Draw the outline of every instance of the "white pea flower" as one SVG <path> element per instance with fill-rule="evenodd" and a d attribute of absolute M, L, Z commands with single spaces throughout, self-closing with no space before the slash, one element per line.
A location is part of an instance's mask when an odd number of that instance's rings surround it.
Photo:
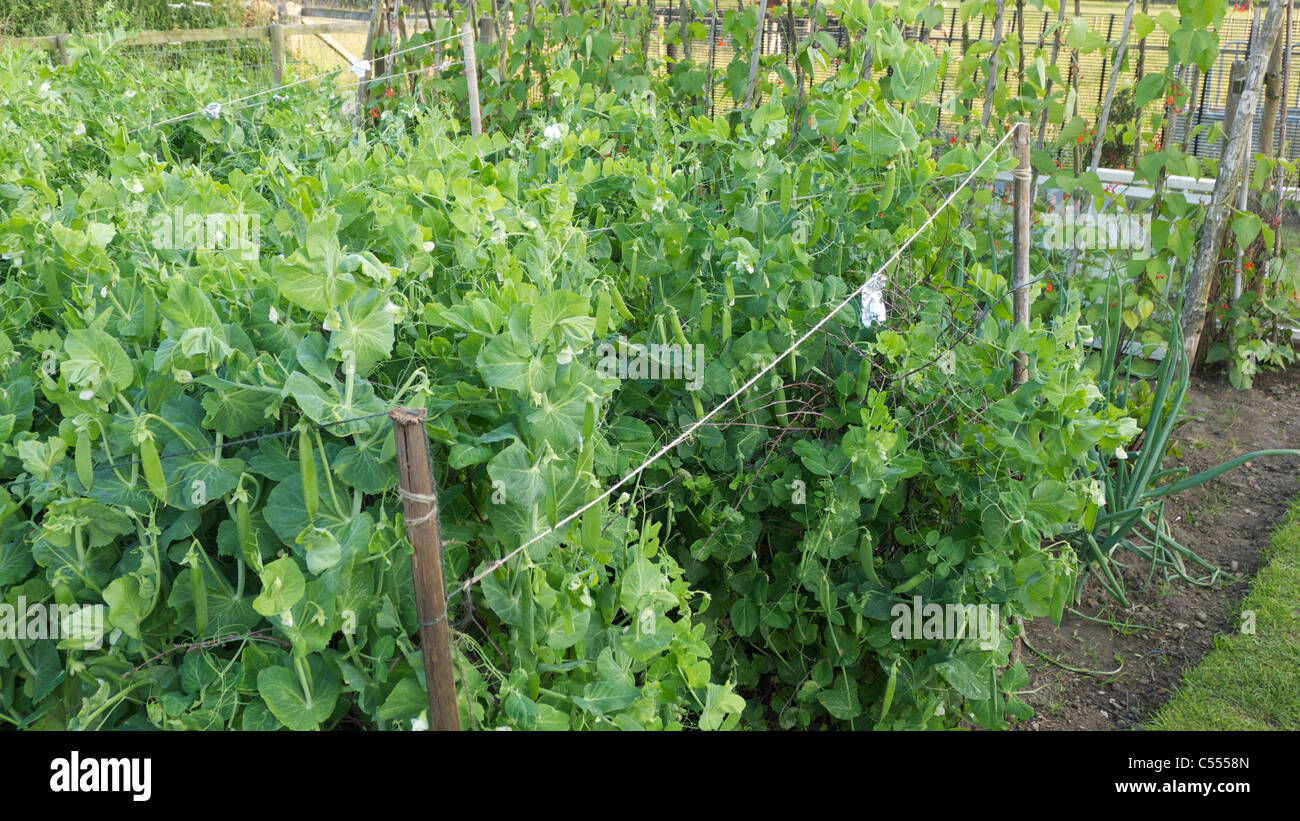
<path fill-rule="evenodd" d="M 654 212 L 662 214 L 665 207 L 665 200 L 661 197 L 656 197 L 651 207 Z"/>
<path fill-rule="evenodd" d="M 765 149 L 769 149 L 773 147 L 775 143 L 774 138 L 768 137 L 763 141 L 762 146 Z"/>
<path fill-rule="evenodd" d="M 90 389 L 84 389 L 79 392 L 78 397 L 80 401 L 89 401 L 94 399 L 95 395 L 94 391 Z"/>
<path fill-rule="evenodd" d="M 351 65 L 349 70 L 359 79 L 364 78 L 370 70 L 369 60 L 361 59 L 356 61 Z"/>
<path fill-rule="evenodd" d="M 1106 502 L 1105 491 L 1101 484 L 1098 480 L 1094 479 L 1090 481 L 1089 492 L 1093 502 L 1100 506 L 1104 506 Z"/>
<path fill-rule="evenodd" d="M 273 305 L 269 310 L 268 315 L 268 319 L 271 324 L 278 324 L 280 316 L 276 308 Z"/>
<path fill-rule="evenodd" d="M 1115 454 L 1116 458 L 1120 460 L 1127 460 L 1128 455 L 1122 444 L 1116 447 Z"/>
<path fill-rule="evenodd" d="M 124 92 L 123 97 L 128 100 L 134 97 L 137 93 L 133 88 Z"/>
<path fill-rule="evenodd" d="M 78 122 L 74 127 L 73 132 L 74 136 L 81 136 L 85 134 L 86 130 L 84 123 Z"/>
<path fill-rule="evenodd" d="M 51 89 L 51 84 L 48 80 L 42 83 L 39 89 L 41 96 L 47 96 Z"/>
<path fill-rule="evenodd" d="M 173 371 L 173 375 L 177 382 L 181 384 L 186 384 L 193 380 L 193 373 L 188 370 L 178 369 Z"/>
<path fill-rule="evenodd" d="M 108 290 L 107 286 L 102 286 L 100 290 L 100 298 L 108 298 Z"/>
<path fill-rule="evenodd" d="M 427 718 L 427 710 L 418 717 L 411 720 L 411 727 L 412 731 L 419 732 L 427 731 L 429 728 L 429 724 Z"/>
<path fill-rule="evenodd" d="M 562 127 L 558 124 L 550 124 L 545 127 L 543 134 L 544 138 L 551 140 L 562 138 L 563 134 Z"/>
<path fill-rule="evenodd" d="M 423 243 L 423 250 L 427 253 L 431 253 L 436 249 L 436 245 L 433 241 L 428 241 Z"/>
<path fill-rule="evenodd" d="M 130 192 L 138 194 L 144 192 L 144 185 L 134 178 L 130 180 L 123 180 L 122 183 L 125 188 Z"/>
<path fill-rule="evenodd" d="M 280 103 L 288 100 L 289 99 L 287 95 L 273 94 L 272 97 L 274 102 Z"/>
<path fill-rule="evenodd" d="M 203 113 L 209 120 L 214 120 L 220 117 L 222 108 L 220 102 L 211 102 L 203 109 Z"/>
<path fill-rule="evenodd" d="M 284 627 L 293 627 L 294 623 L 293 616 L 290 610 L 286 609 L 279 614 Z"/>

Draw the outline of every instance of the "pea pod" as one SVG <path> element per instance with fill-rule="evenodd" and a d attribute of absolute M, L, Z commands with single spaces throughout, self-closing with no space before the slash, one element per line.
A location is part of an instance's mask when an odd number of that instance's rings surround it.
<path fill-rule="evenodd" d="M 152 289 L 146 285 L 142 285 L 143 319 L 141 329 L 142 338 L 147 341 L 152 340 L 156 329 L 156 299 Z"/>
<path fill-rule="evenodd" d="M 882 724 L 890 709 L 896 688 L 897 680 L 897 674 L 899 666 L 899 660 L 896 659 L 891 667 L 882 705 L 880 721 L 878 727 Z"/>
<path fill-rule="evenodd" d="M 885 177 L 884 186 L 880 198 L 878 209 L 882 212 L 889 207 L 893 199 L 895 188 L 897 170 L 892 164 L 888 166 Z"/>
<path fill-rule="evenodd" d="M 724 344 L 731 338 L 731 311 L 729 306 L 723 305 L 721 339 Z"/>
<path fill-rule="evenodd" d="M 789 171 L 785 171 L 782 176 L 780 191 L 780 207 L 783 213 L 791 211 L 794 180 Z"/>
<path fill-rule="evenodd" d="M 870 362 L 864 358 L 860 367 L 857 383 L 857 395 L 860 402 L 864 401 L 869 390 Z"/>
<path fill-rule="evenodd" d="M 859 547 L 859 561 L 865 575 L 873 582 L 879 584 L 880 582 L 874 566 L 874 540 L 871 531 L 867 530 L 864 534 Z"/>
<path fill-rule="evenodd" d="M 146 437 L 140 447 L 140 453 L 141 463 L 145 478 L 151 492 L 161 501 L 166 502 L 167 498 L 167 484 L 163 474 L 160 457 L 157 451 L 156 445 L 151 437 Z"/>
<path fill-rule="evenodd" d="M 300 429 L 299 444 L 299 451 L 300 471 L 303 488 L 304 505 L 309 521 L 314 521 L 318 509 L 319 493 L 314 455 L 308 432 L 305 427 Z"/>
<path fill-rule="evenodd" d="M 690 345 L 686 337 L 677 312 L 673 306 L 669 306 L 669 318 L 675 341 L 682 347 L 684 356 L 686 348 Z"/>
<path fill-rule="evenodd" d="M 259 572 L 262 568 L 260 552 L 256 536 L 252 531 L 251 516 L 247 499 L 241 499 L 236 504 L 236 523 L 238 536 L 242 554 L 246 563 Z"/>
<path fill-rule="evenodd" d="M 89 434 L 83 430 L 77 436 L 75 450 L 75 463 L 78 479 L 86 490 L 90 490 L 93 486 L 94 476 L 92 465 L 92 446 Z"/>
<path fill-rule="evenodd" d="M 603 338 L 608 331 L 611 305 L 611 298 L 608 288 L 601 291 L 598 297 L 596 315 L 596 326 L 595 333 L 597 338 Z"/>
<path fill-rule="evenodd" d="M 712 315 L 713 311 L 711 302 L 706 302 L 702 305 L 700 314 L 701 328 L 705 334 L 710 333 L 712 329 Z"/>
<path fill-rule="evenodd" d="M 597 412 L 596 411 L 596 403 L 593 401 L 588 401 L 585 411 L 582 432 L 582 436 L 584 443 L 591 438 L 595 428 Z"/>
<path fill-rule="evenodd" d="M 206 633 L 208 620 L 208 603 L 206 586 L 197 555 L 194 555 L 189 571 L 194 603 L 197 632 L 200 637 Z"/>
<path fill-rule="evenodd" d="M 613 283 L 609 283 L 609 294 L 612 300 L 614 308 L 621 317 L 625 320 L 630 320 L 634 317 L 627 307 L 618 288 Z"/>

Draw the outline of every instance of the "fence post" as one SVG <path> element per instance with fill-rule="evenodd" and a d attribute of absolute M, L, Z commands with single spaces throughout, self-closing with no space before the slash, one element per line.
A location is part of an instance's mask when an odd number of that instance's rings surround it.
<path fill-rule="evenodd" d="M 71 65 L 71 60 L 66 48 L 65 35 L 58 35 L 55 40 L 58 59 L 61 65 L 67 66 Z"/>
<path fill-rule="evenodd" d="M 1031 195 L 1033 176 L 1031 161 L 1029 124 L 1025 122 L 1016 123 L 1014 142 L 1018 164 L 1014 174 L 1014 234 L 1013 301 L 1014 323 L 1027 329 L 1029 323 L 1029 314 L 1027 286 L 1029 280 L 1030 236 L 1032 205 Z M 1028 358 L 1025 352 L 1017 352 L 1014 370 L 1014 381 L 1016 385 L 1024 385 L 1028 380 Z"/>
<path fill-rule="evenodd" d="M 466 21 L 462 23 L 461 32 L 464 66 L 469 100 L 471 135 L 476 138 L 481 135 L 482 129 L 474 35 L 474 29 L 470 22 Z"/>
<path fill-rule="evenodd" d="M 270 45 L 272 64 L 273 85 L 280 86 L 283 82 L 285 43 L 284 26 L 279 23 L 273 23 L 270 27 Z"/>
<path fill-rule="evenodd" d="M 402 498 L 407 535 L 413 547 L 412 568 L 419 624 L 420 640 L 428 694 L 430 728 L 438 730 L 460 730 L 460 725 L 450 651 L 450 637 L 442 567 L 437 498 L 433 486 L 425 427 L 426 411 L 422 409 L 397 408 L 388 413 L 393 424 L 399 475 L 399 494 Z"/>
<path fill-rule="evenodd" d="M 753 93 L 757 77 L 762 45 L 762 37 L 764 29 L 767 0 L 760 0 L 757 25 L 755 31 L 753 47 L 744 101 L 741 109 L 748 109 Z"/>

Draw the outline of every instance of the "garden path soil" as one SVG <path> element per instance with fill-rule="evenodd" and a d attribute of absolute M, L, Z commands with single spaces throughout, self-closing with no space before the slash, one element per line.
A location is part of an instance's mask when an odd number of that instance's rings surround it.
<path fill-rule="evenodd" d="M 1030 673 L 1029 690 L 1041 689 L 1025 698 L 1035 708 L 1035 717 L 1018 725 L 1023 730 L 1111 730 L 1132 728 L 1145 722 L 1172 696 L 1183 676 L 1212 649 L 1215 635 L 1238 630 L 1238 607 L 1262 563 L 1261 552 L 1289 503 L 1300 494 L 1300 457 L 1264 457 L 1232 470 L 1207 484 L 1172 497 L 1164 510 L 1177 540 L 1211 563 L 1236 572 L 1236 579 L 1206 589 L 1175 580 L 1163 585 L 1157 577 L 1143 593 L 1130 592 L 1132 608 L 1127 611 L 1090 580 L 1077 610 L 1092 617 L 1155 628 L 1121 630 L 1078 617 L 1067 610 L 1059 629 L 1048 618 L 1026 623 L 1028 638 L 1034 647 L 1072 667 L 1106 671 L 1124 667 L 1114 676 L 1094 676 L 1065 671 L 1025 649 L 1023 658 Z M 1190 420 L 1173 438 L 1182 455 L 1173 450 L 1166 466 L 1187 465 L 1193 474 L 1244 453 L 1267 448 L 1300 448 L 1300 365 L 1283 372 L 1259 375 L 1251 391 L 1234 391 L 1220 372 L 1193 378 L 1188 400 Z M 1127 590 L 1139 589 L 1150 566 L 1132 560 Z"/>

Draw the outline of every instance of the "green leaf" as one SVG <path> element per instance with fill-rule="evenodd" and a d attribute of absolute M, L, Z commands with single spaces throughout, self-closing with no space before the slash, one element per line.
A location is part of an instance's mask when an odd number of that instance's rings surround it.
<path fill-rule="evenodd" d="M 1259 234 L 1262 227 L 1262 220 L 1257 214 L 1242 212 L 1233 218 L 1231 225 L 1239 247 L 1246 248 L 1252 243 Z"/>
<path fill-rule="evenodd" d="M 948 683 L 964 696 L 972 700 L 981 701 L 989 698 L 989 691 L 986 682 L 973 671 L 965 662 L 958 658 L 954 658 L 936 665 L 937 669 Z"/>
<path fill-rule="evenodd" d="M 139 596 L 139 580 L 132 574 L 115 578 L 103 592 L 104 601 L 108 606 L 108 622 L 115 627 L 119 628 L 131 638 L 141 639 L 140 623 L 148 615 L 149 605 Z"/>
<path fill-rule="evenodd" d="M 278 614 L 290 609 L 301 600 L 306 591 L 305 579 L 293 557 L 286 556 L 265 565 L 260 575 L 264 591 L 254 599 L 253 606 L 258 613 L 268 617 Z"/>
<path fill-rule="evenodd" d="M 336 676 L 328 670 L 324 661 L 319 656 L 312 656 L 306 661 L 310 675 L 310 695 L 305 694 L 296 671 L 286 667 L 269 667 L 260 671 L 257 678 L 258 692 L 274 716 L 289 729 L 297 731 L 315 731 L 332 713 L 341 691 L 341 686 Z"/>
<path fill-rule="evenodd" d="M 70 331 L 64 343 L 64 349 L 69 358 L 62 363 L 61 372 L 70 384 L 78 387 L 99 388 L 109 393 L 114 393 L 128 387 L 134 379 L 130 361 L 119 343 L 106 332 L 94 328 Z"/>

